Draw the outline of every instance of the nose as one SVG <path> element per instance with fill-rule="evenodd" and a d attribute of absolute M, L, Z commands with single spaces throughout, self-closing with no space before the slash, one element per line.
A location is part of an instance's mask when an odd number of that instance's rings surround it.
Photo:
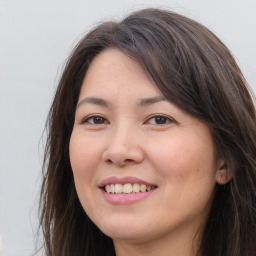
<path fill-rule="evenodd" d="M 117 130 L 113 131 L 109 137 L 108 144 L 102 155 L 102 160 L 109 164 L 113 164 L 120 167 L 123 167 L 127 165 L 137 164 L 143 161 L 144 157 L 144 153 L 140 141 L 139 136 L 137 132 L 127 127 L 124 127 Z"/>

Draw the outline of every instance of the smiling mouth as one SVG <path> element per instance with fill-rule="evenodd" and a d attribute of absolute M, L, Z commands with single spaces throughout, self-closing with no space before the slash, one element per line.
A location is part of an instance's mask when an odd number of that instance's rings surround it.
<path fill-rule="evenodd" d="M 139 193 L 148 192 L 157 188 L 156 186 L 143 184 L 134 184 L 129 183 L 125 184 L 108 184 L 102 188 L 105 192 L 113 194 L 124 194 Z"/>

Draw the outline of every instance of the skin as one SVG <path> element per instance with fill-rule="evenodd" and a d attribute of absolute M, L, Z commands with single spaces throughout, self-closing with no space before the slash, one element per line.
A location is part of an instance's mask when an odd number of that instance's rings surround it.
<path fill-rule="evenodd" d="M 170 102 L 164 99 L 159 89 L 138 64 L 116 49 L 107 49 L 96 56 L 88 69 L 82 85 L 75 115 L 75 122 L 70 141 L 70 159 L 77 191 L 81 203 L 86 213 L 102 231 L 113 239 L 117 256 L 134 255 L 162 255 L 191 256 L 196 254 L 200 240 L 200 236 L 210 210 L 215 184 L 227 182 L 226 177 L 225 163 L 215 152 L 211 135 L 208 127 Z M 119 177 L 133 176 L 158 186 L 147 198 L 130 204 L 114 204 L 109 202 L 104 198 L 99 185 L 103 180 L 112 176 Z M 156 102 L 142 103 L 144 98 L 157 98 Z M 90 96 L 102 99 L 97 101 L 87 100 Z"/>

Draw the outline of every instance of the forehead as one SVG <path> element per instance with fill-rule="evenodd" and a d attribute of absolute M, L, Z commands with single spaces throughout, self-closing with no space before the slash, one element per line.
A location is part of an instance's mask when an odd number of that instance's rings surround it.
<path fill-rule="evenodd" d="M 151 94 L 162 95 L 162 94 L 152 79 L 137 62 L 133 60 L 119 50 L 114 48 L 110 48 L 103 51 L 96 56 L 91 63 L 87 71 L 83 81 L 80 96 L 84 95 L 95 96 L 89 94 L 98 93 L 105 93 L 111 91 L 112 95 L 120 93 L 120 90 L 127 93 L 136 91 L 138 96 L 148 96 L 144 94 L 148 93 L 147 92 Z"/>
<path fill-rule="evenodd" d="M 107 68 L 120 68 L 124 66 L 129 69 L 135 68 L 140 71 L 144 73 L 144 72 L 141 66 L 135 61 L 120 50 L 116 48 L 106 48 L 94 57 L 89 67 L 89 69 L 94 69 L 98 71 L 103 71 Z M 119 65 L 122 64 L 121 66 Z"/>

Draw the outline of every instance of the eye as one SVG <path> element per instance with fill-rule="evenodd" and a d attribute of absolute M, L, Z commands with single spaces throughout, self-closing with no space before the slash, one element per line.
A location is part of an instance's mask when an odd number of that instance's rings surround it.
<path fill-rule="evenodd" d="M 92 116 L 87 117 L 81 122 L 82 124 L 86 123 L 96 125 L 107 124 L 109 123 L 104 117 L 97 115 Z"/>
<path fill-rule="evenodd" d="M 148 119 L 146 123 L 152 124 L 155 125 L 165 125 L 171 123 L 175 122 L 174 121 L 174 120 L 166 116 L 162 115 L 155 115 Z"/>

